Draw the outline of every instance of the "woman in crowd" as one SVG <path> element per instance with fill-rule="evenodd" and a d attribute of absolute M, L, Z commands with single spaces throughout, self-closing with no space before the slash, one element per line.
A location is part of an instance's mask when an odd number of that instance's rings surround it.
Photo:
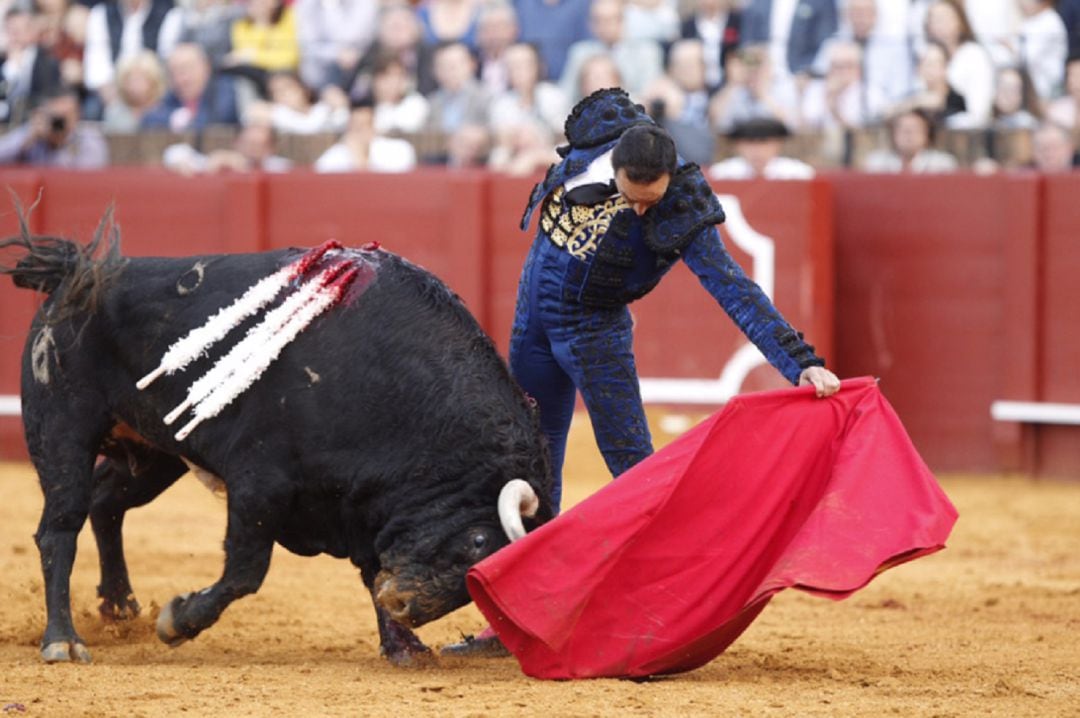
<path fill-rule="evenodd" d="M 568 103 L 560 88 L 555 84 L 541 80 L 543 73 L 540 56 L 535 46 L 527 43 L 516 43 L 505 50 L 505 60 L 508 72 L 509 89 L 494 98 L 490 108 L 490 125 L 496 133 L 530 121 L 540 121 L 552 134 L 561 132 L 564 119 L 569 111 Z"/>
<path fill-rule="evenodd" d="M 462 42 L 475 52 L 477 44 L 477 26 L 480 4 L 477 0 L 427 0 L 415 11 L 421 24 L 423 41 L 427 46 L 433 46 L 448 42 Z"/>
<path fill-rule="evenodd" d="M 120 61 L 117 70 L 117 92 L 115 97 L 105 105 L 103 119 L 103 130 L 110 134 L 134 133 L 139 129 L 143 117 L 160 103 L 166 92 L 166 80 L 164 67 L 154 51 L 144 50 L 134 56 Z"/>
<path fill-rule="evenodd" d="M 342 131 L 348 121 L 349 113 L 348 99 L 340 88 L 332 87 L 327 88 L 318 102 L 312 102 L 312 91 L 302 83 L 297 73 L 284 71 L 271 74 L 267 82 L 269 102 L 252 104 L 248 109 L 245 119 L 246 123 L 261 122 L 268 124 L 276 131 L 288 134 L 313 134 Z"/>
<path fill-rule="evenodd" d="M 246 15 L 233 22 L 231 29 L 231 50 L 224 60 L 226 67 L 248 67 L 267 72 L 296 71 L 299 64 L 299 47 L 296 23 L 292 7 L 284 4 L 283 0 L 248 0 Z"/>
<path fill-rule="evenodd" d="M 385 55 L 377 61 L 372 83 L 372 94 L 374 101 L 374 129 L 380 134 L 399 133 L 416 133 L 423 127 L 428 117 L 429 107 L 427 99 L 414 89 L 412 79 L 403 62 L 395 55 Z"/>
<path fill-rule="evenodd" d="M 989 54 L 976 40 L 970 23 L 963 7 L 958 0 L 936 0 L 927 11 L 926 26 L 928 40 L 938 41 L 946 50 L 948 60 L 946 74 L 949 84 L 964 97 L 966 111 L 949 117 L 948 126 L 956 128 L 985 128 L 990 124 L 994 89 L 994 70 Z"/>

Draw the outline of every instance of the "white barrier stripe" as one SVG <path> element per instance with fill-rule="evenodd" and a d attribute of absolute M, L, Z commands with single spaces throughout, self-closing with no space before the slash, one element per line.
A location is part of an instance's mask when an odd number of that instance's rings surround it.
<path fill-rule="evenodd" d="M 994 420 L 1054 424 L 1080 425 L 1080 404 L 1072 404 L 1041 402 L 995 401 L 991 405 L 991 415 Z"/>
<path fill-rule="evenodd" d="M 15 395 L 0 395 L 0 416 L 21 416 L 21 404 L 19 396 Z"/>

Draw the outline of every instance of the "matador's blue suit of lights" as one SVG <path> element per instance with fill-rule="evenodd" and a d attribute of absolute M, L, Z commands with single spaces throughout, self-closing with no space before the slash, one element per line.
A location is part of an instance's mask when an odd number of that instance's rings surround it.
<path fill-rule="evenodd" d="M 563 158 L 533 190 L 521 224 L 525 230 L 534 211 L 540 206 L 540 224 L 521 276 L 510 350 L 510 368 L 520 384 L 538 403 L 542 429 L 548 438 L 555 477 L 554 506 L 561 505 L 561 468 L 577 388 L 582 393 L 603 457 L 615 477 L 652 453 L 651 436 L 645 419 L 632 349 L 632 326 L 627 304 L 647 294 L 680 258 L 774 367 L 794 384 L 805 367 L 824 364 L 725 250 L 715 225 L 725 220 L 718 200 L 697 166 L 681 161 L 662 200 L 640 217 L 614 192 L 601 192 L 579 204 L 563 185 L 587 170 L 592 162 L 612 149 L 625 129 L 653 121 L 619 89 L 596 92 L 577 105 L 565 124 L 569 147 L 560 149 Z"/>

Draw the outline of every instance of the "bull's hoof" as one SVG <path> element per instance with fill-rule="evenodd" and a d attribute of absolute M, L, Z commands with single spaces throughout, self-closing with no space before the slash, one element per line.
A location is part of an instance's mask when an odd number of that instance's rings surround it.
<path fill-rule="evenodd" d="M 98 608 L 99 613 L 104 621 L 109 622 L 116 622 L 132 620 L 138 617 L 141 613 L 141 606 L 132 594 L 123 599 L 115 600 L 108 598 L 103 599 Z"/>
<path fill-rule="evenodd" d="M 415 646 L 409 646 L 390 651 L 385 650 L 381 651 L 388 661 L 395 666 L 403 668 L 423 668 L 435 666 L 438 662 L 437 658 L 433 652 L 423 644 L 419 644 L 419 648 Z"/>
<path fill-rule="evenodd" d="M 175 627 L 174 618 L 176 609 L 192 594 L 188 593 L 175 597 L 161 610 L 156 623 L 156 632 L 159 639 L 171 647 L 176 647 L 187 641 L 187 637 L 182 635 Z"/>
<path fill-rule="evenodd" d="M 72 662 L 84 664 L 91 664 L 91 654 L 83 643 L 76 641 L 69 642 L 65 641 L 55 641 L 44 646 L 41 650 L 42 659 L 49 664 L 64 662 Z"/>

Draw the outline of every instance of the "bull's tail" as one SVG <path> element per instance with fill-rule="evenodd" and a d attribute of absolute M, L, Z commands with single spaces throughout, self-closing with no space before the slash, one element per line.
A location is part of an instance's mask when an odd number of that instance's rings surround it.
<path fill-rule="evenodd" d="M 57 321 L 76 314 L 93 310 L 98 304 L 103 290 L 123 268 L 124 260 L 120 253 L 120 230 L 113 220 L 113 208 L 109 206 L 90 242 L 84 245 L 62 238 L 46 236 L 34 236 L 30 231 L 27 218 L 38 202 L 25 211 L 16 197 L 14 201 L 20 230 L 18 235 L 0 241 L 0 254 L 15 256 L 13 265 L 0 260 L 0 275 L 10 275 L 16 286 L 49 294 L 54 298 L 48 313 L 49 321 Z"/>

